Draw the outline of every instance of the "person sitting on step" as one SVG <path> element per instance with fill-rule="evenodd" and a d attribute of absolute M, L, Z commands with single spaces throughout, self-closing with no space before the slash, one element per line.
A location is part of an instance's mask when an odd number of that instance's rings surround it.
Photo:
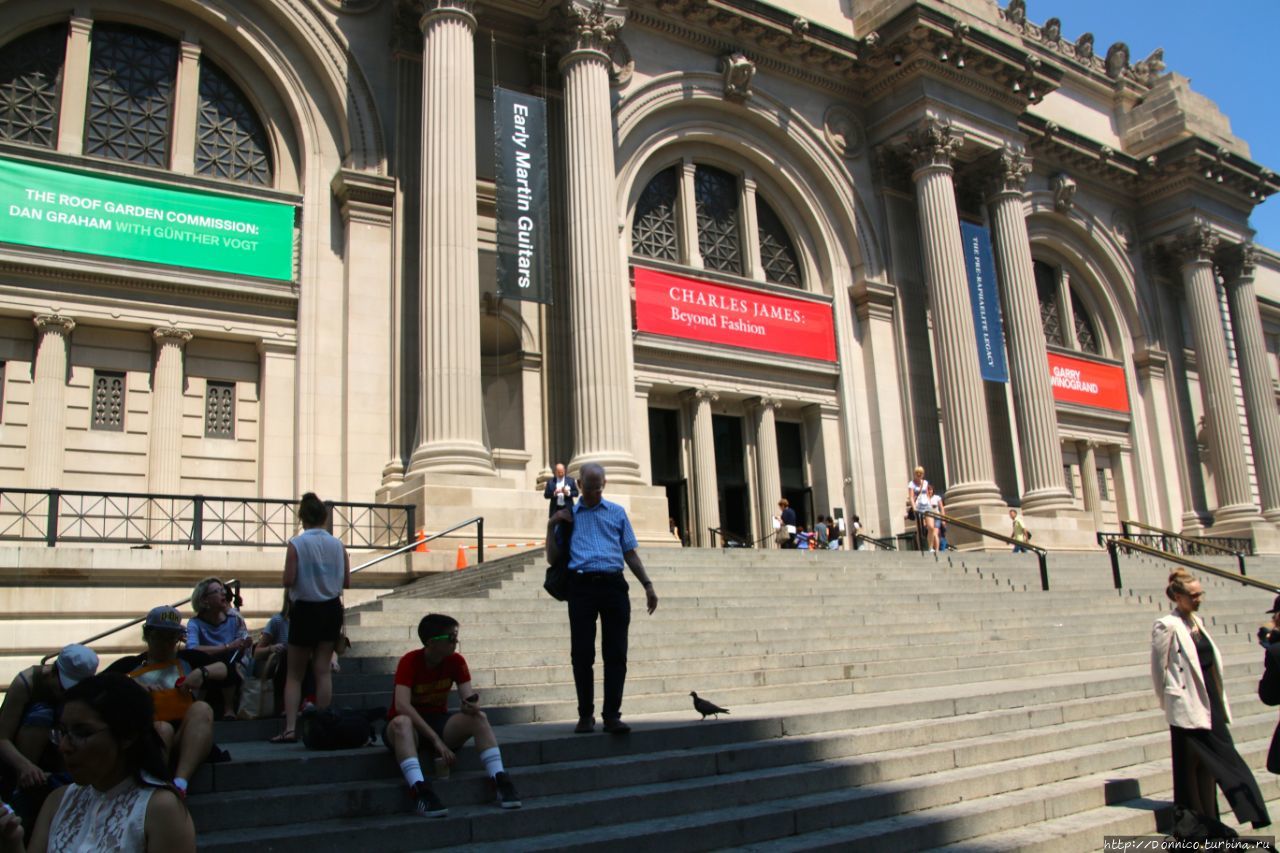
<path fill-rule="evenodd" d="M 228 675 L 221 684 L 221 695 L 214 697 L 216 705 L 220 700 L 223 719 L 234 719 L 237 706 L 237 694 L 242 680 L 235 665 L 244 656 L 251 653 L 253 643 L 244 620 L 232 605 L 231 590 L 216 577 L 202 579 L 195 587 L 191 599 L 192 607 L 196 614 L 187 624 L 186 649 L 202 652 L 227 665 Z"/>
<path fill-rule="evenodd" d="M 106 672 L 123 674 L 132 678 L 148 691 L 154 707 L 155 727 L 164 745 L 170 766 L 174 768 L 173 786 L 184 796 L 191 777 L 213 750 L 213 711 L 209 704 L 196 698 L 197 692 L 226 678 L 228 665 L 202 652 L 177 648 L 184 632 L 181 615 L 175 608 L 163 604 L 149 611 L 142 630 L 147 649 L 141 654 L 120 659 L 107 668 Z"/>
<path fill-rule="evenodd" d="M 419 759 L 419 748 L 424 742 L 434 755 L 439 775 L 445 775 L 456 760 L 455 752 L 472 737 L 494 789 L 497 805 L 505 809 L 519 808 L 521 803 L 515 788 L 503 765 L 495 734 L 479 704 L 479 696 L 472 690 L 470 673 L 465 659 L 457 652 L 459 622 L 448 615 L 428 614 L 420 620 L 417 631 L 422 647 L 406 654 L 400 659 L 395 672 L 392 702 L 383 736 L 384 743 L 394 753 L 400 769 L 416 800 L 416 812 L 425 817 L 446 817 L 448 811 L 423 775 Z M 461 703 L 459 712 L 447 711 L 448 692 L 456 684 Z"/>

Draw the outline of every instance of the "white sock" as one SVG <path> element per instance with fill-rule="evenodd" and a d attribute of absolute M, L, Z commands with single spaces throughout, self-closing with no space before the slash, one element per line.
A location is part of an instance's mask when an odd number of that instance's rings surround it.
<path fill-rule="evenodd" d="M 490 776 L 495 777 L 500 773 L 504 772 L 504 768 L 499 749 L 498 747 L 492 747 L 481 752 L 479 756 Z"/>
<path fill-rule="evenodd" d="M 188 788 L 188 780 L 180 777 L 175 777 L 173 780 L 174 787 L 185 793 Z"/>
<path fill-rule="evenodd" d="M 418 783 L 424 781 L 424 776 L 422 772 L 419 760 L 416 756 L 400 762 L 400 769 L 408 785 L 412 788 Z"/>

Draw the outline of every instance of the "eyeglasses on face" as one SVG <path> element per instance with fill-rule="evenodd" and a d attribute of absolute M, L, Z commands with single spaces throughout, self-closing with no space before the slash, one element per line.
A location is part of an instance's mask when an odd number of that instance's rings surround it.
<path fill-rule="evenodd" d="M 428 641 L 435 641 L 456 644 L 460 642 L 457 634 L 443 634 L 428 637 Z"/>
<path fill-rule="evenodd" d="M 73 748 L 80 748 L 92 737 L 102 732 L 107 731 L 107 727 L 101 727 L 92 729 L 84 727 L 77 727 L 70 729 L 64 726 L 60 725 L 53 728 L 50 733 L 50 741 L 55 745 L 60 745 L 64 740 Z"/>

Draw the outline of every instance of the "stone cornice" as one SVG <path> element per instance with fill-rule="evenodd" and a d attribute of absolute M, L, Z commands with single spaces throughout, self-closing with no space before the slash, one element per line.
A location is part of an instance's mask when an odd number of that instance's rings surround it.
<path fill-rule="evenodd" d="M 390 224 L 396 200 L 396 179 L 342 168 L 336 173 L 331 181 L 331 188 L 340 206 L 340 210 L 344 220 L 386 225 Z"/>

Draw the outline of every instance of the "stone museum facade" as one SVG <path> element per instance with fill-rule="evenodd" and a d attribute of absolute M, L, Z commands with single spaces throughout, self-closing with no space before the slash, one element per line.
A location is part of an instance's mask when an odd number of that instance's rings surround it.
<path fill-rule="evenodd" d="M 1217 108 L 1163 60 L 1032 20 L 1020 0 L 1003 9 L 986 0 L 631 0 L 621 5 L 543 0 L 87 0 L 70 11 L 32 0 L 0 4 L 0 487 L 288 498 L 308 489 L 335 500 L 415 503 L 428 530 L 483 514 L 489 535 L 512 541 L 539 536 L 547 513 L 540 489 L 556 462 L 606 464 L 611 495 L 630 507 L 646 543 L 670 542 L 672 522 L 692 544 L 710 544 L 712 529 L 763 538 L 784 495 L 803 513 L 859 515 L 867 533 L 887 537 L 903 530 L 905 486 L 917 462 L 945 494 L 949 513 L 1006 532 L 1008 506 L 1021 506 L 1044 546 L 1085 547 L 1127 518 L 1179 531 L 1251 535 L 1261 550 L 1280 550 L 1280 256 L 1251 242 L 1250 210 L 1280 187 Z M 552 302 L 505 299 L 497 289 L 494 86 L 546 98 Z M 990 237 L 992 269 L 977 269 L 968 251 Z M 1007 382 L 984 379 L 987 361 L 1006 365 Z"/>

